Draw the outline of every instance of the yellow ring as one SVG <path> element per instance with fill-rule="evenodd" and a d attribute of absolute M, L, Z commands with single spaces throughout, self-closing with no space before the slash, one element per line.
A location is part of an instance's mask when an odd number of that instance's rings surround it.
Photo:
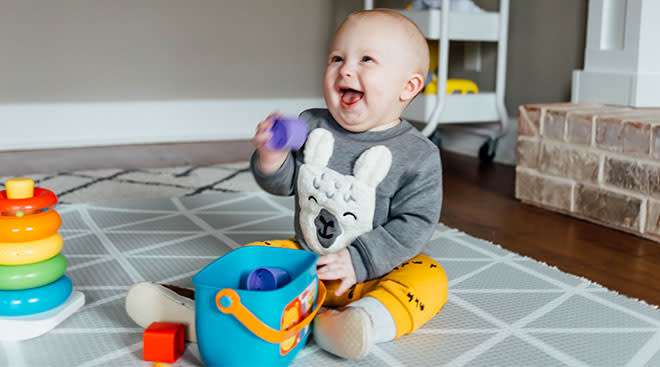
<path fill-rule="evenodd" d="M 63 244 L 63 239 L 59 233 L 54 233 L 56 234 L 40 240 L 16 243 L 0 243 L 0 265 L 19 265 L 30 264 L 46 260 L 56 255 L 61 251 Z"/>
<path fill-rule="evenodd" d="M 0 216 L 0 241 L 5 242 L 20 242 L 40 240 L 52 235 L 57 232 L 61 224 L 61 218 L 55 210 L 51 209 L 37 214 L 26 215 L 21 217 L 9 216 Z"/>

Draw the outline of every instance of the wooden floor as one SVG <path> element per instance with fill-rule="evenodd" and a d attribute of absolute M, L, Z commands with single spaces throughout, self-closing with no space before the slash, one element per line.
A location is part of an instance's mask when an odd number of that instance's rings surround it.
<path fill-rule="evenodd" d="M 660 244 L 628 234 L 522 203 L 514 198 L 515 167 L 511 166 L 481 162 L 477 159 L 443 151 L 444 183 L 444 201 L 441 221 L 445 224 L 479 238 L 487 239 L 511 251 L 557 267 L 565 272 L 584 277 L 627 296 L 644 300 L 652 305 L 660 305 Z"/>

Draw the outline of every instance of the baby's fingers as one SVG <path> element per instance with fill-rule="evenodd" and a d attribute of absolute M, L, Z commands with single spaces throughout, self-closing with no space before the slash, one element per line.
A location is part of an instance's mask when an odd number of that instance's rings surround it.
<path fill-rule="evenodd" d="M 317 266 L 325 265 L 330 264 L 336 262 L 337 258 L 337 255 L 335 254 L 328 254 L 319 256 L 317 262 Z"/>
<path fill-rule="evenodd" d="M 337 279 L 333 277 L 334 273 L 331 267 L 327 265 L 326 266 L 322 266 L 317 268 L 317 274 L 321 280 Z"/>
<path fill-rule="evenodd" d="M 339 286 L 336 290 L 335 292 L 335 296 L 340 296 L 343 294 L 353 286 L 356 283 L 351 281 L 347 278 L 342 278 Z"/>
<path fill-rule="evenodd" d="M 255 144 L 258 148 L 263 146 L 272 136 L 272 134 L 270 131 L 266 130 L 267 131 L 260 132 L 258 131 L 254 137 L 254 140 L 253 138 Z"/>
<path fill-rule="evenodd" d="M 266 119 L 261 122 L 257 125 L 257 130 L 256 135 L 261 134 L 266 131 L 270 130 L 273 124 L 276 119 L 281 117 L 281 114 L 278 112 L 274 112 L 267 116 Z"/>

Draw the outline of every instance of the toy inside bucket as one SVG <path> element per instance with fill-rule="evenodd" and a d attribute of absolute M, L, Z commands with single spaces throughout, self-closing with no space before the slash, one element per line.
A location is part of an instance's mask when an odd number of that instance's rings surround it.
<path fill-rule="evenodd" d="M 316 275 L 316 262 L 319 256 L 308 251 L 258 246 L 248 246 L 234 250 L 205 267 L 193 279 L 195 290 L 195 311 L 198 345 L 202 359 L 209 366 L 250 366 L 254 365 L 283 366 L 290 364 L 297 354 L 304 346 L 310 331 L 310 324 L 325 299 L 325 289 Z M 270 290 L 248 290 L 248 278 L 254 270 L 265 267 L 282 269 L 289 275 L 289 281 L 281 287 Z"/>

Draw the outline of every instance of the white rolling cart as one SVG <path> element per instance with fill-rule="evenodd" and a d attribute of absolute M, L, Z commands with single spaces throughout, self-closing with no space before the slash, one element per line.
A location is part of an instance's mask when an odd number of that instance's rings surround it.
<path fill-rule="evenodd" d="M 479 152 L 479 158 L 488 161 L 493 160 L 498 139 L 506 133 L 509 119 L 504 102 L 508 27 L 509 0 L 500 0 L 499 12 L 453 12 L 444 10 L 449 8 L 449 0 L 442 0 L 442 9 L 416 10 L 397 10 L 417 24 L 427 39 L 439 41 L 438 54 L 438 83 L 437 94 L 419 94 L 405 110 L 402 117 L 411 121 L 427 123 L 422 132 L 427 136 L 432 136 L 439 124 L 487 122 L 499 121 L 500 125 L 496 132 L 487 128 L 476 128 L 470 131 L 487 137 Z M 466 41 L 495 42 L 498 46 L 495 91 L 480 92 L 476 94 L 445 94 L 446 88 L 448 68 L 449 41 Z M 364 0 L 364 9 L 373 9 L 373 0 Z"/>

